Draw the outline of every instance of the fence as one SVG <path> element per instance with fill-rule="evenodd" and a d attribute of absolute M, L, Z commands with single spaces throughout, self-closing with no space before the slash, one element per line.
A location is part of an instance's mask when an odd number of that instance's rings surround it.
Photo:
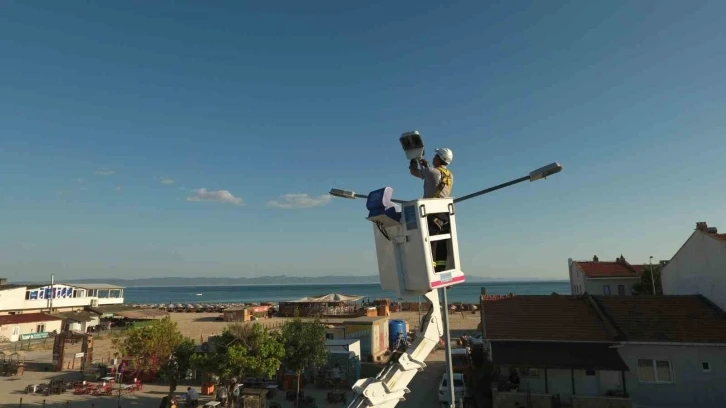
<path fill-rule="evenodd" d="M 54 340 L 54 336 L 50 336 L 43 339 L 37 339 L 19 340 L 15 342 L 5 341 L 7 342 L 0 343 L 0 350 L 9 350 L 14 352 L 21 351 L 28 351 L 39 348 L 46 349 L 52 348 Z"/>
<path fill-rule="evenodd" d="M 17 405 L 19 408 L 26 407 L 30 407 L 32 406 L 36 407 L 39 405 L 45 408 L 46 407 L 55 407 L 62 408 L 60 407 L 89 408 L 96 408 L 96 402 L 80 401 L 74 401 L 72 402 L 68 400 L 64 402 L 60 401 L 48 401 L 44 399 L 40 404 L 36 402 L 25 402 L 21 396 Z M 1 405 L 10 407 L 13 404 Z M 121 405 L 117 405 L 120 407 L 124 405 L 122 399 Z M 107 403 L 105 404 L 99 404 L 105 406 L 110 405 Z M 118 398 L 114 396 L 113 399 Z"/>

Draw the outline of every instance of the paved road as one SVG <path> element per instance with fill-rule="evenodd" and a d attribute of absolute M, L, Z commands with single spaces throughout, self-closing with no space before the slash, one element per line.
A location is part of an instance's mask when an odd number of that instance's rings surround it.
<path fill-rule="evenodd" d="M 431 354 L 426 361 L 427 366 L 424 371 L 417 374 L 414 378 L 409 386 L 411 391 L 406 400 L 397 406 L 404 408 L 435 408 L 439 407 L 438 392 L 439 383 L 445 370 L 445 358 L 443 350 Z"/>

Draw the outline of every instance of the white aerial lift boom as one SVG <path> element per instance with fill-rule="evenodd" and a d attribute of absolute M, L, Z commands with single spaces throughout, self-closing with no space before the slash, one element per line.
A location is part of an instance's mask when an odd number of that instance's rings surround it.
<path fill-rule="evenodd" d="M 396 292 L 399 298 L 424 296 L 431 304 L 414 341 L 396 360 L 392 360 L 376 377 L 358 380 L 352 387 L 356 395 L 347 408 L 394 408 L 410 391 L 407 387 L 415 375 L 426 367 L 424 361 L 446 333 L 447 348 L 451 346 L 448 336 L 447 311 L 442 311 L 438 290 L 447 288 L 466 281 L 460 265 L 456 224 L 455 203 L 527 180 L 534 181 L 559 172 L 562 168 L 557 162 L 531 172 L 528 176 L 459 198 L 423 199 L 409 201 L 393 200 L 391 187 L 387 187 L 362 195 L 349 191 L 334 189 L 330 190 L 331 195 L 344 198 L 367 198 L 368 221 L 373 222 L 374 236 L 380 280 L 382 289 Z M 423 157 L 423 145 L 417 132 L 408 132 L 400 138 L 409 160 Z M 432 248 L 437 245 L 446 245 L 448 250 L 445 271 L 435 272 Z M 445 234 L 429 235 L 428 218 L 439 216 L 448 217 L 449 227 Z M 450 379 L 450 399 L 453 404 L 453 391 Z M 448 363 L 450 372 L 450 358 L 446 358 Z"/>

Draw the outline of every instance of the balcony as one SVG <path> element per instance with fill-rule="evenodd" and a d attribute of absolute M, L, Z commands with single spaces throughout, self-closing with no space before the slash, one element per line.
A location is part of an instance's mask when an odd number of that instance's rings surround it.
<path fill-rule="evenodd" d="M 572 404 L 567 404 L 563 400 L 561 404 L 557 404 L 557 397 L 553 395 L 522 392 L 502 392 L 493 390 L 493 408 L 507 408 L 517 406 L 536 408 L 554 408 L 559 406 L 563 407 L 582 408 L 633 408 L 632 402 L 629 398 L 619 397 L 597 396 L 568 396 Z"/>

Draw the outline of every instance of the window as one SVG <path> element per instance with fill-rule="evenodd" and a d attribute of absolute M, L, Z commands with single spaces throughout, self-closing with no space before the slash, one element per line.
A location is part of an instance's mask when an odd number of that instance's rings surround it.
<path fill-rule="evenodd" d="M 45 331 L 45 324 L 43 323 L 39 324 L 38 324 L 36 328 L 36 332 L 40 333 Z"/>
<path fill-rule="evenodd" d="M 702 362 L 702 370 L 705 372 L 710 372 L 711 370 L 710 363 L 708 362 Z"/>
<path fill-rule="evenodd" d="M 26 291 L 25 298 L 27 300 L 31 299 L 30 298 L 30 291 Z"/>
<path fill-rule="evenodd" d="M 662 360 L 638 359 L 638 373 L 640 382 L 667 383 L 673 383 L 670 361 Z"/>
<path fill-rule="evenodd" d="M 464 387 L 464 381 L 458 378 L 454 378 L 454 386 L 455 388 L 459 388 Z M 445 388 L 448 387 L 448 382 L 446 378 L 443 378 L 441 384 L 441 388 Z"/>
<path fill-rule="evenodd" d="M 604 295 L 609 295 L 611 294 L 610 289 L 610 285 L 604 285 L 603 288 Z"/>
<path fill-rule="evenodd" d="M 540 376 L 539 371 L 537 368 L 523 368 L 519 370 L 522 376 L 527 377 L 538 377 Z"/>
<path fill-rule="evenodd" d="M 328 340 L 333 340 L 334 338 L 334 333 L 325 333 L 325 338 Z"/>
<path fill-rule="evenodd" d="M 624 296 L 626 294 L 625 291 L 625 286 L 623 285 L 618 285 L 618 294 L 622 296 Z"/>

